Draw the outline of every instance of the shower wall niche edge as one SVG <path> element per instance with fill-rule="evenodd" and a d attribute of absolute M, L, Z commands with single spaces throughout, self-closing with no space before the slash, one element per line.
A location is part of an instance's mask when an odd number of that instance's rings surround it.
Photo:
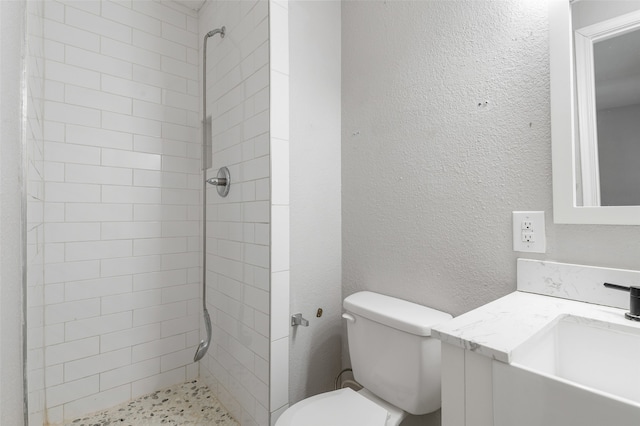
<path fill-rule="evenodd" d="M 26 5 L 27 11 L 27 59 L 26 135 L 25 160 L 23 164 L 26 184 L 23 189 L 26 200 L 26 271 L 24 292 L 26 313 L 26 336 L 22 337 L 26 340 L 25 369 L 27 387 L 26 391 L 27 411 L 26 416 L 28 425 L 41 425 L 45 423 L 45 419 L 44 312 L 44 102 L 45 95 L 44 42 L 43 32 L 44 28 L 44 1 L 27 1 Z"/>
<path fill-rule="evenodd" d="M 290 312 L 290 178 L 290 140 L 289 121 L 290 117 L 289 54 L 289 0 L 271 0 L 269 9 L 270 27 L 270 92 L 271 210 L 271 263 L 270 310 L 271 314 L 270 337 L 270 421 L 273 426 L 281 413 L 288 407 L 289 401 Z"/>

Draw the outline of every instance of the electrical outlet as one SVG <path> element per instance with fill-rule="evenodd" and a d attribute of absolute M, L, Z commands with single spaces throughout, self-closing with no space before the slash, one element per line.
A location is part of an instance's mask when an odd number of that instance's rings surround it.
<path fill-rule="evenodd" d="M 545 224 L 543 211 L 513 211 L 513 251 L 526 252 L 545 253 L 546 249 Z"/>
<path fill-rule="evenodd" d="M 523 231 L 522 234 L 522 242 L 527 243 L 531 243 L 535 242 L 535 237 L 533 232 Z"/>

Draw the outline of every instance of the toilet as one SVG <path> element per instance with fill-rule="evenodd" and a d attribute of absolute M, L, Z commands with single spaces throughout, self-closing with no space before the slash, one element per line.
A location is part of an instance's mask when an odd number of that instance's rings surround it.
<path fill-rule="evenodd" d="M 346 320 L 350 356 L 354 377 L 364 388 L 357 392 L 347 388 L 315 395 L 299 402 L 288 408 L 276 422 L 275 426 L 398 426 L 408 414 L 421 415 L 439 410 L 441 403 L 440 354 L 440 341 L 430 337 L 432 326 L 453 318 L 449 314 L 413 303 L 364 290 L 349 296 L 344 301 L 343 306 L 346 312 L 342 316 Z"/>

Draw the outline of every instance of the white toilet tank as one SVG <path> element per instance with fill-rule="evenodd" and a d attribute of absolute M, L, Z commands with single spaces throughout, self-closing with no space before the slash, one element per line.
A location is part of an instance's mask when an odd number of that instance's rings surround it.
<path fill-rule="evenodd" d="M 347 319 L 349 349 L 354 377 L 361 385 L 379 397 L 413 415 L 420 415 L 430 413 L 440 408 L 441 400 L 440 341 L 430 337 L 432 326 L 453 318 L 449 314 L 413 303 L 371 292 L 364 291 L 348 296 L 343 305 L 347 313 L 343 316 Z"/>

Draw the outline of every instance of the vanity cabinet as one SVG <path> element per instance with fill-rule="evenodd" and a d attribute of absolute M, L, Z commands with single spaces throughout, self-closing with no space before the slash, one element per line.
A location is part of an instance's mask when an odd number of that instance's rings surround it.
<path fill-rule="evenodd" d="M 629 309 L 629 293 L 608 289 L 602 283 L 640 283 L 640 271 L 567 264 L 519 258 L 517 265 L 517 291 L 432 328 L 432 336 L 441 341 L 442 409 L 442 426 L 571 426 L 636 425 L 640 416 L 640 390 L 634 385 L 640 378 L 635 355 L 640 349 L 640 323 L 626 319 L 625 314 Z M 615 360 L 604 367 L 602 359 Z"/>
<path fill-rule="evenodd" d="M 493 426 L 493 395 L 492 372 L 492 359 L 454 345 L 442 343 L 442 426 Z"/>

